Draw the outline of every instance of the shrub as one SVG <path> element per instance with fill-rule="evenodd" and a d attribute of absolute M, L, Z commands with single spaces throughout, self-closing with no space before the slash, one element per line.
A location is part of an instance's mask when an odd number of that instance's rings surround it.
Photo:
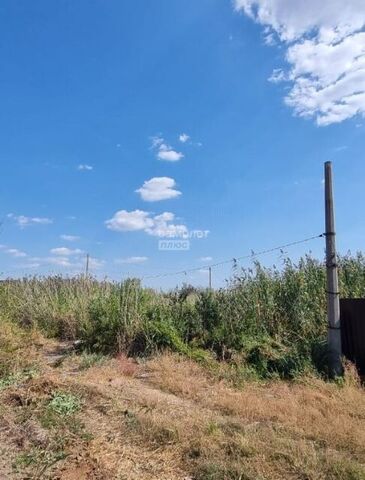
<path fill-rule="evenodd" d="M 210 291 L 185 285 L 179 290 L 163 293 L 142 287 L 138 279 L 128 279 L 120 284 L 83 277 L 67 278 L 53 277 L 10 280 L 0 283 L 0 299 L 5 316 L 28 328 L 39 329 L 47 335 L 65 338 L 80 338 L 89 352 L 112 353 L 124 352 L 128 355 L 145 355 L 161 349 L 170 349 L 198 359 L 205 359 L 211 355 L 230 362 L 239 354 L 250 370 L 255 369 L 261 377 L 279 376 L 289 378 L 316 367 L 323 373 L 326 353 L 323 344 L 326 333 L 326 274 L 324 264 L 308 255 L 296 264 L 286 258 L 280 267 L 266 268 L 256 261 L 251 269 L 236 270 L 226 288 Z M 365 296 L 365 258 L 361 253 L 353 256 L 349 254 L 338 259 L 340 287 L 343 296 Z"/>

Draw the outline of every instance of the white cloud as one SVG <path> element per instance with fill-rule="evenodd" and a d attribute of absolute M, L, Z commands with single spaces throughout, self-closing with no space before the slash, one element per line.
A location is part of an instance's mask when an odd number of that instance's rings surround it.
<path fill-rule="evenodd" d="M 133 257 L 129 257 L 115 260 L 115 263 L 120 264 L 141 264 L 147 261 L 148 259 L 148 257 L 142 256 L 131 256 Z"/>
<path fill-rule="evenodd" d="M 135 191 L 140 193 L 142 199 L 146 201 L 152 202 L 157 201 L 175 198 L 181 195 L 181 192 L 175 189 L 176 183 L 174 179 L 167 177 L 156 177 L 144 182 L 143 186 L 139 189 Z"/>
<path fill-rule="evenodd" d="M 40 217 L 29 217 L 22 215 L 17 216 L 12 213 L 8 213 L 7 217 L 12 219 L 22 228 L 33 225 L 41 225 L 52 224 L 53 220 L 48 218 Z"/>
<path fill-rule="evenodd" d="M 27 256 L 27 254 L 26 253 L 15 248 L 10 248 L 5 250 L 6 252 L 7 253 L 12 256 L 18 258 L 23 258 Z"/>
<path fill-rule="evenodd" d="M 209 262 L 213 260 L 214 259 L 210 256 L 204 256 L 206 257 L 201 257 L 199 260 L 202 262 Z"/>
<path fill-rule="evenodd" d="M 118 231 L 133 231 L 144 230 L 154 224 L 149 213 L 141 210 L 136 210 L 129 212 L 125 210 L 120 210 L 115 213 L 113 217 L 105 222 L 108 229 Z"/>
<path fill-rule="evenodd" d="M 77 170 L 82 171 L 89 171 L 93 170 L 93 166 L 86 164 L 79 164 L 77 168 Z"/>
<path fill-rule="evenodd" d="M 78 249 L 72 249 L 65 247 L 58 247 L 50 250 L 50 253 L 54 255 L 67 257 L 69 256 L 80 255 L 84 253 L 82 250 Z"/>
<path fill-rule="evenodd" d="M 80 255 L 84 253 L 80 250 L 74 250 L 70 251 L 66 248 L 60 247 L 50 251 L 52 255 L 47 257 L 28 257 L 28 263 L 23 267 L 34 268 L 43 267 L 48 265 L 52 265 L 64 268 L 75 273 L 79 271 L 84 271 L 86 263 L 86 259 Z M 91 257 L 89 259 L 89 270 L 98 269 L 105 265 L 105 261 Z"/>
<path fill-rule="evenodd" d="M 162 144 L 164 143 L 164 139 L 159 135 L 155 136 L 152 136 L 151 139 L 151 148 L 157 148 Z"/>
<path fill-rule="evenodd" d="M 265 35 L 273 35 L 286 46 L 286 60 L 289 65 L 288 70 L 276 69 L 269 80 L 277 82 L 282 81 L 290 81 L 291 89 L 285 99 L 286 104 L 293 108 L 296 114 L 303 117 L 312 117 L 316 119 L 317 124 L 322 126 L 340 122 L 358 114 L 365 115 L 365 33 L 363 29 L 365 25 L 365 0 L 323 0 L 319 2 L 315 0 L 235 0 L 236 8 L 241 9 L 248 15 L 264 26 Z"/>
<path fill-rule="evenodd" d="M 90 257 L 89 260 L 89 268 L 92 269 L 98 269 L 102 268 L 105 264 L 105 262 L 106 261 L 102 260 L 92 257 Z"/>
<path fill-rule="evenodd" d="M 160 136 L 151 137 L 152 147 L 153 149 L 157 150 L 157 158 L 161 160 L 174 162 L 181 160 L 184 156 L 182 153 L 177 151 L 172 147 L 166 143 L 164 139 Z"/>
<path fill-rule="evenodd" d="M 59 236 L 61 237 L 60 238 L 66 241 L 72 242 L 80 240 L 80 238 L 79 236 L 63 234 Z"/>
<path fill-rule="evenodd" d="M 157 154 L 157 157 L 161 160 L 169 161 L 173 162 L 181 160 L 184 156 L 181 152 L 178 152 L 168 145 L 162 144 L 159 148 L 159 150 Z"/>
<path fill-rule="evenodd" d="M 185 237 L 189 234 L 186 226 L 181 224 L 175 225 L 177 224 L 169 223 L 174 221 L 175 217 L 174 213 L 167 212 L 163 213 L 152 218 L 153 224 L 151 227 L 146 228 L 145 232 L 153 236 L 174 238 L 177 237 Z"/>
<path fill-rule="evenodd" d="M 121 232 L 126 231 L 143 231 L 150 235 L 162 237 L 180 237 L 187 236 L 188 232 L 186 225 L 172 223 L 175 218 L 174 214 L 170 212 L 165 212 L 159 215 L 153 216 L 149 212 L 138 210 L 131 211 L 121 210 L 115 213 L 113 217 L 105 222 L 108 229 Z"/>
<path fill-rule="evenodd" d="M 31 262 L 33 263 L 26 263 L 21 265 L 21 268 L 29 268 L 31 269 L 38 268 L 42 265 L 41 264 L 36 262 Z"/>
<path fill-rule="evenodd" d="M 15 248 L 10 248 L 5 245 L 1 244 L 0 245 L 0 250 L 2 250 L 6 253 L 14 257 L 18 258 L 22 258 L 27 257 L 27 254 L 24 252 Z"/>
<path fill-rule="evenodd" d="M 41 260 L 45 263 L 58 266 L 71 268 L 77 267 L 81 267 L 81 263 L 72 263 L 68 257 L 57 256 L 55 257 L 47 257 Z"/>
<path fill-rule="evenodd" d="M 185 143 L 190 140 L 190 136 L 185 133 L 183 133 L 179 135 L 179 140 L 181 143 Z"/>
<path fill-rule="evenodd" d="M 208 275 L 209 273 L 209 269 L 199 269 L 198 272 L 203 275 Z"/>

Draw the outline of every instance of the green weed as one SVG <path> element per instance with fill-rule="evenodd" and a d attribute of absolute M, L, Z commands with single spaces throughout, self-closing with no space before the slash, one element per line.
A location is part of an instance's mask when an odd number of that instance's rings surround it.
<path fill-rule="evenodd" d="M 73 394 L 66 392 L 58 391 L 53 394 L 53 399 L 49 402 L 48 407 L 50 411 L 54 412 L 62 417 L 66 417 L 74 414 L 81 409 L 81 402 L 79 398 Z"/>

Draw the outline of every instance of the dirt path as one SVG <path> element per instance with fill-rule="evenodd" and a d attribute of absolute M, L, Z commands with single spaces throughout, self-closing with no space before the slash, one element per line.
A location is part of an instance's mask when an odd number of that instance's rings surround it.
<path fill-rule="evenodd" d="M 294 384 L 278 381 L 267 383 L 247 383 L 242 390 L 234 388 L 227 382 L 211 375 L 197 363 L 171 355 L 165 355 L 146 361 L 136 361 L 122 356 L 112 359 L 101 358 L 96 355 L 77 355 L 73 342 L 44 341 L 30 352 L 36 366 L 36 374 L 23 374 L 12 384 L 0 391 L 0 480 L 44 479 L 61 480 L 300 480 L 365 480 L 365 403 L 363 390 L 351 382 L 340 388 L 313 378 Z"/>

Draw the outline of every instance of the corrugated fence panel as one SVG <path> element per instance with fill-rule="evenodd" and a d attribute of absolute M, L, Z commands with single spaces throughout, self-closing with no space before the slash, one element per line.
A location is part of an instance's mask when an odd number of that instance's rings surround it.
<path fill-rule="evenodd" d="M 365 376 L 365 299 L 340 299 L 341 323 L 341 329 L 342 347 L 343 355 L 355 364 L 361 376 Z"/>

